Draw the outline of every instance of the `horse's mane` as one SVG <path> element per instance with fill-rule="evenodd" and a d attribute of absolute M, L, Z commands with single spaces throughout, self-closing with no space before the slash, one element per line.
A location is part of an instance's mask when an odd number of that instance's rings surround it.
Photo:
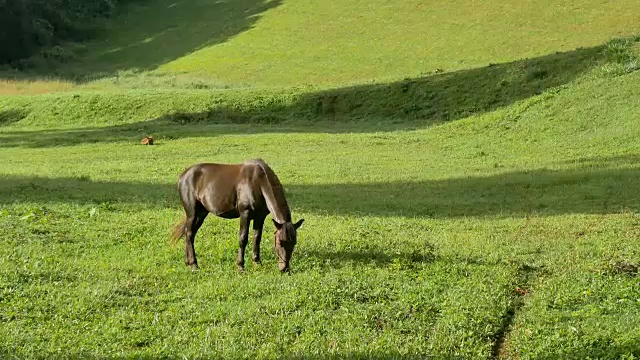
<path fill-rule="evenodd" d="M 264 195 L 273 217 L 277 218 L 281 216 L 283 217 L 275 220 L 291 222 L 291 213 L 285 197 L 285 191 L 280 181 L 277 176 L 269 166 L 261 159 L 256 159 L 249 161 L 252 163 L 260 167 L 265 175 L 265 178 L 269 188 L 263 188 Z M 274 213 L 276 210 L 280 214 Z M 273 202 L 272 205 L 268 203 Z"/>

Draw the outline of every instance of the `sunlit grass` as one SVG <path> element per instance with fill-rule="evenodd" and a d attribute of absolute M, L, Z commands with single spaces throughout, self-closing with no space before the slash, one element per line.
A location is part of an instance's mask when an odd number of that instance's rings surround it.
<path fill-rule="evenodd" d="M 556 52 L 599 45 L 612 38 L 637 33 L 637 15 L 640 11 L 640 2 L 627 0 L 614 2 L 601 0 L 550 2 L 546 0 L 507 3 L 496 1 L 471 2 L 465 1 L 432 2 L 395 0 L 391 1 L 347 1 L 247 0 L 228 2 L 163 0 L 155 2 L 134 4 L 112 23 L 108 36 L 89 43 L 80 61 L 69 64 L 63 71 L 80 74 L 112 74 L 118 71 L 134 70 L 142 72 L 156 70 L 163 74 L 194 73 L 230 87 L 300 86 L 335 87 L 363 83 L 397 81 L 407 77 L 418 77 L 438 71 L 454 71 L 542 56 Z"/>

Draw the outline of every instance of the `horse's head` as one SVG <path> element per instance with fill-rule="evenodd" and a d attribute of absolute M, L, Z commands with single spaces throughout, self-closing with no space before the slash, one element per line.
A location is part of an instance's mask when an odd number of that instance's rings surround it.
<path fill-rule="evenodd" d="M 297 229 L 303 224 L 304 218 L 295 223 L 289 222 L 280 223 L 275 220 L 273 220 L 276 229 L 275 234 L 275 241 L 274 248 L 276 255 L 278 258 L 278 266 L 281 272 L 285 272 L 289 270 L 289 263 L 295 246 L 297 241 Z"/>

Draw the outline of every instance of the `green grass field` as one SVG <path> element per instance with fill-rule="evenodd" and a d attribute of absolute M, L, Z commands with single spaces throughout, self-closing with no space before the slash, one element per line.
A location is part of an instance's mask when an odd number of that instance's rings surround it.
<path fill-rule="evenodd" d="M 96 40 L 74 47 L 78 58 L 43 77 L 23 73 L 24 94 L 0 97 L 0 358 L 306 358 L 632 359 L 640 358 L 640 125 L 640 38 L 638 34 L 640 4 L 632 1 L 543 2 L 451 2 L 446 5 L 413 1 L 362 2 L 280 1 L 167 1 L 143 1 L 123 10 Z M 244 274 L 236 271 L 238 221 L 208 217 L 195 242 L 201 271 L 191 272 L 184 264 L 184 248 L 168 245 L 168 233 L 183 214 L 175 187 L 178 173 L 196 162 L 239 162 L 256 156 L 267 160 L 283 182 L 295 219 L 305 217 L 293 258 L 291 276 L 280 276 L 272 250 L 272 223 L 266 224 L 262 266 L 247 264 Z M 155 146 L 139 145 L 145 135 L 155 136 Z M 39 94 L 49 80 L 57 91 Z"/>

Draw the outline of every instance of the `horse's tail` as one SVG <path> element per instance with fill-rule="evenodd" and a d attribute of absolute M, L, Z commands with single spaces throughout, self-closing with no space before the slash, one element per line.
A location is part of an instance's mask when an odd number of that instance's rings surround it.
<path fill-rule="evenodd" d="M 185 235 L 186 231 L 186 215 L 180 222 L 175 225 L 171 234 L 170 241 L 169 240 L 170 245 L 171 245 L 175 246 L 181 238 Z"/>

